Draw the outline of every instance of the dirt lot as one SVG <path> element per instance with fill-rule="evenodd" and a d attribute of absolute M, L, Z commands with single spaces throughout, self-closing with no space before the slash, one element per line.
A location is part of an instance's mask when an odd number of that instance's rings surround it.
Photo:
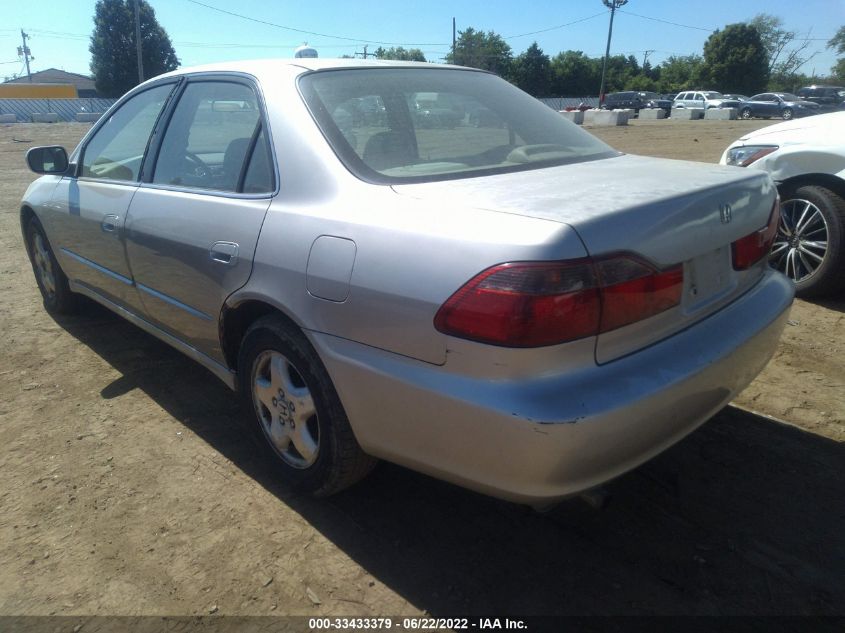
<path fill-rule="evenodd" d="M 205 370 L 108 312 L 92 307 L 88 314 L 56 321 L 44 312 L 20 238 L 17 204 L 33 175 L 24 169 L 23 154 L 31 145 L 60 143 L 72 147 L 88 127 L 82 124 L 0 126 L 0 345 L 4 359 L 0 369 L 0 615 L 75 615 L 84 626 L 89 615 L 271 615 L 528 614 L 660 614 L 845 615 L 845 476 L 844 301 L 796 302 L 787 331 L 771 365 L 736 401 L 692 436 L 643 467 L 611 484 L 612 502 L 599 512 L 576 499 L 545 515 L 474 494 L 391 465 L 382 465 L 362 485 L 329 500 L 316 501 L 288 494 L 238 431 L 236 398 Z M 768 122 L 661 121 L 593 131 L 623 151 L 715 162 L 729 141 Z"/>

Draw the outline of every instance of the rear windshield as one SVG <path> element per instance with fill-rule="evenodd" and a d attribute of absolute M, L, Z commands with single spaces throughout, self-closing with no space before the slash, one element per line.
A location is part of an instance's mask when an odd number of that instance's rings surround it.
<path fill-rule="evenodd" d="M 616 151 L 565 119 L 558 113 L 494 75 L 482 72 L 447 69 L 406 68 L 367 68 L 311 72 L 302 76 L 299 83 L 301 92 L 318 125 L 336 153 L 349 170 L 364 180 L 386 183 L 422 182 L 539 168 L 618 155 Z"/>

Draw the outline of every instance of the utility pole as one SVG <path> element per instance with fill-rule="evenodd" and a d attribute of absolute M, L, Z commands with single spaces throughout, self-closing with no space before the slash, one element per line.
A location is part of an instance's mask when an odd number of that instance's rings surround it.
<path fill-rule="evenodd" d="M 628 0 L 601 0 L 605 5 L 611 9 L 609 28 L 607 42 L 606 51 L 603 63 L 600 89 L 599 94 L 599 106 L 603 102 L 604 94 L 606 72 L 609 54 L 615 10 L 627 4 Z"/>
<path fill-rule="evenodd" d="M 452 63 L 455 64 L 458 62 L 455 60 L 456 38 L 456 21 L 454 16 L 452 22 Z"/>
<path fill-rule="evenodd" d="M 644 68 L 646 64 L 648 58 L 651 53 L 655 52 L 655 50 L 654 49 L 644 50 L 644 55 L 642 67 Z"/>
<path fill-rule="evenodd" d="M 135 33 L 138 76 L 139 85 L 144 81 L 144 77 L 142 55 L 142 45 L 140 23 L 140 11 L 139 4 L 140 0 L 134 0 Z"/>
<path fill-rule="evenodd" d="M 24 57 L 27 73 L 28 80 L 31 84 L 32 80 L 30 68 L 30 60 L 33 59 L 30 54 L 30 50 L 25 41 L 31 37 L 21 29 L 22 43 L 22 47 L 18 47 L 18 54 Z"/>
<path fill-rule="evenodd" d="M 367 59 L 370 54 L 368 52 L 368 45 L 364 45 L 363 48 L 363 53 L 359 52 L 354 53 L 357 55 L 360 55 L 363 59 Z M 375 57 L 375 53 L 371 55 Z"/>

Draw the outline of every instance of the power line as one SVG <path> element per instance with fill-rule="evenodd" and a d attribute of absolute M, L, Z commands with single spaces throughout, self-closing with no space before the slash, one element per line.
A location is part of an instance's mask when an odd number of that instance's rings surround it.
<path fill-rule="evenodd" d="M 360 43 L 375 44 L 398 46 L 447 46 L 450 44 L 441 42 L 433 43 L 406 43 L 372 40 L 334 35 L 316 32 L 287 26 L 236 13 L 195 0 L 187 0 L 188 2 L 228 15 L 261 24 L 305 34 Z"/>
<path fill-rule="evenodd" d="M 629 15 L 649 20 L 671 25 L 691 29 L 709 32 L 713 32 L 718 29 L 707 28 L 703 27 L 682 24 L 658 18 L 651 17 L 638 14 L 625 10 L 619 9 L 620 12 Z"/>
<path fill-rule="evenodd" d="M 531 32 L 503 37 L 505 40 L 528 36 L 551 31 L 566 27 L 599 17 L 604 15 L 604 11 L 591 16 L 556 26 Z"/>

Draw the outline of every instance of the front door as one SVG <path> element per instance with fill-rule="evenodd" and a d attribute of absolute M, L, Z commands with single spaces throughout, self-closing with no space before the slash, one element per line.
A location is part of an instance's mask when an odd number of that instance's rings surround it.
<path fill-rule="evenodd" d="M 142 162 L 152 130 L 174 85 L 170 83 L 153 87 L 132 97 L 107 119 L 86 142 L 79 156 L 78 176 L 63 178 L 55 189 L 48 221 L 52 224 L 49 233 L 61 241 L 54 245 L 64 270 L 71 280 L 90 289 L 120 305 L 137 309 L 138 301 L 127 260 L 124 239 L 124 224 L 130 203 L 137 190 Z"/>

